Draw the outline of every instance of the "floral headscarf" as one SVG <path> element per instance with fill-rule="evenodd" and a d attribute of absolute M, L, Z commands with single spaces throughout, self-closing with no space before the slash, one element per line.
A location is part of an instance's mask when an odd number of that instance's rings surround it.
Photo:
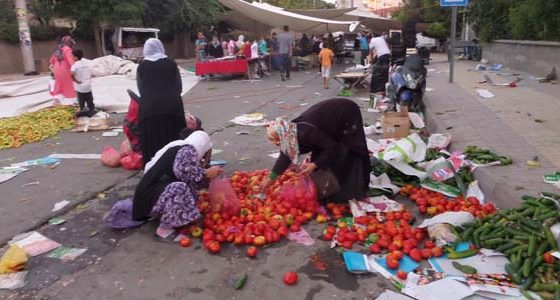
<path fill-rule="evenodd" d="M 293 164 L 298 164 L 299 148 L 297 136 L 297 124 L 286 120 L 282 118 L 278 118 L 269 125 L 271 130 L 277 134 L 279 138 L 280 146 L 280 151 L 285 155 L 289 157 Z"/>
<path fill-rule="evenodd" d="M 62 61 L 64 58 L 64 54 L 62 50 L 63 47 L 67 46 L 71 48 L 73 48 L 75 44 L 75 42 L 72 38 L 71 36 L 67 35 L 63 37 L 62 38 L 58 46 L 55 50 L 54 55 L 57 59 L 58 61 Z"/>

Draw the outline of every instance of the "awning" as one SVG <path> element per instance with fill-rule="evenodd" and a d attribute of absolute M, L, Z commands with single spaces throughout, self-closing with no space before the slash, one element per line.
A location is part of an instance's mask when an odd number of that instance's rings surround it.
<path fill-rule="evenodd" d="M 290 10 L 288 11 L 312 17 L 327 18 L 339 21 L 358 21 L 370 31 L 377 33 L 387 32 L 392 29 L 394 30 L 401 29 L 401 24 L 396 20 L 382 17 L 373 13 L 356 9 L 320 9 L 316 10 L 310 9 L 312 10 Z"/>
<path fill-rule="evenodd" d="M 262 4 L 254 2 L 250 3 L 240 0 L 219 0 L 221 4 L 233 10 L 237 11 L 250 18 L 273 27 L 282 27 L 287 24 L 292 31 L 310 34 L 323 34 L 327 32 L 343 31 L 346 32 L 351 31 L 349 26 L 359 23 L 358 21 L 337 21 L 307 16 L 287 11 L 281 8 L 266 4 Z"/>

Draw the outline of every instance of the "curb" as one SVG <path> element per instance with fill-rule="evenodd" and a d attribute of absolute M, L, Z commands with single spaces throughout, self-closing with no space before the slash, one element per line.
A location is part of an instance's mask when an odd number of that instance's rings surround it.
<path fill-rule="evenodd" d="M 505 209 L 509 209 L 517 207 L 521 204 L 521 196 L 524 192 L 518 193 L 515 192 L 515 188 L 509 184 L 498 179 L 491 172 L 490 168 L 477 168 L 474 173 L 475 177 L 478 181 L 480 187 L 486 198 L 491 200 L 498 208 Z M 438 121 L 438 117 L 432 112 L 430 103 L 425 96 L 424 98 L 425 108 L 425 122 L 429 132 L 437 132 L 441 133 L 445 131 L 445 126 Z M 449 150 L 463 151 L 463 148 L 457 147 L 458 143 L 452 141 Z"/>

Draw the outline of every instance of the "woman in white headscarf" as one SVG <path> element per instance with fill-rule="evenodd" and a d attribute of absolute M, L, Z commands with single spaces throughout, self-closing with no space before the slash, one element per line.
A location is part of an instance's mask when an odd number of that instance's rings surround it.
<path fill-rule="evenodd" d="M 177 234 L 176 230 L 193 222 L 200 218 L 200 213 L 197 207 L 198 195 L 198 190 L 202 188 L 208 180 L 217 177 L 223 170 L 219 167 L 211 167 L 207 169 L 205 167 L 212 145 L 210 138 L 204 131 L 193 131 L 185 130 L 183 135 L 189 135 L 184 139 L 171 142 L 156 153 L 155 157 L 146 165 L 145 174 L 136 189 L 133 200 L 133 219 L 140 221 L 153 217 L 160 218 L 160 224 L 156 232 L 156 236 L 167 241 L 173 241 Z"/>
<path fill-rule="evenodd" d="M 158 150 L 168 143 L 178 139 L 180 131 L 186 127 L 183 104 L 181 96 L 182 88 L 182 84 L 179 70 L 176 63 L 165 55 L 164 47 L 160 40 L 154 38 L 150 38 L 145 42 L 143 50 L 144 54 L 144 59 L 137 68 L 137 83 L 141 98 L 140 113 L 139 112 L 140 139 L 142 142 L 142 152 L 144 163 L 148 162 Z"/>

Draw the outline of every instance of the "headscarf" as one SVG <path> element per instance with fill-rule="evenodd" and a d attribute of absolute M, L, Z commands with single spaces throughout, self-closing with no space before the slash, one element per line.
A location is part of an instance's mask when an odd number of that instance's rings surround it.
<path fill-rule="evenodd" d="M 244 41 L 244 37 L 243 35 L 239 35 L 238 40 L 236 43 L 237 48 L 241 49 L 244 45 L 245 44 Z"/>
<path fill-rule="evenodd" d="M 267 132 L 269 136 L 273 135 L 277 135 L 279 139 L 280 145 L 280 151 L 285 155 L 289 157 L 293 164 L 298 164 L 299 150 L 297 135 L 297 124 L 286 120 L 283 118 L 277 118 L 276 120 L 270 123 Z"/>
<path fill-rule="evenodd" d="M 209 136 L 206 132 L 202 131 L 195 131 L 186 138 L 187 139 L 173 141 L 164 146 L 162 149 L 158 150 L 154 156 L 145 166 L 144 171 L 145 175 L 157 162 L 165 153 L 169 149 L 173 147 L 179 146 L 183 146 L 188 144 L 193 146 L 196 149 L 198 161 L 200 161 L 205 154 L 212 148 L 212 144 Z"/>
<path fill-rule="evenodd" d="M 211 42 L 214 47 L 218 47 L 220 44 L 220 42 L 217 36 L 214 36 L 212 40 L 212 42 Z"/>
<path fill-rule="evenodd" d="M 165 54 L 164 46 L 160 40 L 155 38 L 149 38 L 145 43 L 143 49 L 143 55 L 145 60 L 152 61 L 156 61 L 167 57 Z"/>
<path fill-rule="evenodd" d="M 58 61 L 62 61 L 64 58 L 64 54 L 62 50 L 63 47 L 67 46 L 71 48 L 73 48 L 75 44 L 75 42 L 71 36 L 67 35 L 62 37 L 60 42 L 56 49 L 55 50 L 54 55 L 57 59 Z"/>

